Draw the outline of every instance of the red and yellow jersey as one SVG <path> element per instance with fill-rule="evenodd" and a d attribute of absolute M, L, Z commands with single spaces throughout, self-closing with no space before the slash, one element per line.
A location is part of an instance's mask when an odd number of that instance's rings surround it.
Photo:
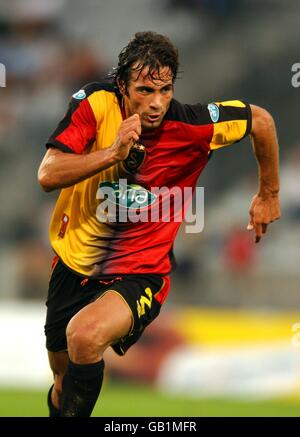
<path fill-rule="evenodd" d="M 83 181 L 61 191 L 50 223 L 50 241 L 54 250 L 68 267 L 83 276 L 98 277 L 108 274 L 138 274 L 142 273 L 167 274 L 171 269 L 173 244 L 187 205 L 191 199 L 182 198 L 178 219 L 178 211 L 172 202 L 168 221 L 161 216 L 153 220 L 123 221 L 118 214 L 116 220 L 106 221 L 102 218 L 108 211 L 101 206 L 109 200 L 103 194 L 107 188 L 113 193 L 114 199 L 109 199 L 112 203 L 117 199 L 118 213 L 132 209 L 136 202 L 146 210 L 150 208 L 160 208 L 163 196 L 152 194 L 152 187 L 183 190 L 185 186 L 195 188 L 200 174 L 207 163 L 212 150 L 240 141 L 251 131 L 251 111 L 249 105 L 239 100 L 221 102 L 204 105 L 198 104 L 194 105 L 182 104 L 173 99 L 164 120 L 159 128 L 142 133 L 140 140 L 141 145 L 132 149 L 127 159 Z M 83 154 L 109 147 L 114 143 L 122 118 L 120 106 L 120 97 L 113 85 L 93 83 L 88 85 L 73 96 L 70 102 L 69 109 L 48 141 L 46 146 L 58 148 L 65 152 Z"/>

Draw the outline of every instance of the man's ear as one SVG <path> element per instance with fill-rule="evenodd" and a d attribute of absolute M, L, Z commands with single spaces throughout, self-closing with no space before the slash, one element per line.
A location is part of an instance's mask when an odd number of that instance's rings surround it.
<path fill-rule="evenodd" d="M 126 93 L 126 89 L 124 81 L 118 80 L 117 82 L 119 90 L 120 90 L 120 93 L 124 96 Z"/>

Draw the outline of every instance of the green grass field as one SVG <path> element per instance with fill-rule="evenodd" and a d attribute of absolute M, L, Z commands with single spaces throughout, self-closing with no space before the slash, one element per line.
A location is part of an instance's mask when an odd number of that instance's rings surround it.
<path fill-rule="evenodd" d="M 233 417 L 244 416 L 265 416 L 269 417 L 280 416 L 300 416 L 300 400 L 292 399 L 256 402 L 220 399 L 195 399 L 179 397 L 173 397 L 162 394 L 150 388 L 134 385 L 118 385 L 110 383 L 105 385 L 94 411 L 94 416 L 102 416 L 106 417 L 117 416 L 131 417 L 135 416 L 156 417 L 169 417 L 192 416 L 196 417 L 217 416 L 229 416 Z M 40 391 L 12 390 L 0 390 L 0 417 L 30 417 L 47 416 L 47 409 L 45 403 L 46 394 Z"/>

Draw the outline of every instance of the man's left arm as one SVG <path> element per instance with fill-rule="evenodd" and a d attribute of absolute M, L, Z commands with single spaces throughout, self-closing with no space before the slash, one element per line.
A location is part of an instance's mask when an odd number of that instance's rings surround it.
<path fill-rule="evenodd" d="M 256 238 L 256 243 L 260 241 L 261 237 L 266 233 L 268 225 L 274 221 L 280 218 L 279 183 L 279 149 L 275 125 L 274 121 L 271 115 L 264 109 L 254 105 L 250 105 L 252 113 L 252 128 L 250 134 L 254 152 L 257 160 L 259 173 L 259 186 L 257 194 L 253 197 L 250 208 L 250 219 L 247 228 L 250 231 L 254 230 Z"/>

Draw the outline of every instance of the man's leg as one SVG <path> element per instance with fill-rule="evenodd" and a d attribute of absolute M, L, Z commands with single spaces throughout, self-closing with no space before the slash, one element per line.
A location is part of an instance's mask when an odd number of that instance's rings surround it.
<path fill-rule="evenodd" d="M 56 352 L 52 352 L 48 351 L 49 364 L 53 373 L 54 383 L 51 387 L 48 393 L 48 397 L 49 417 L 60 417 L 60 400 L 62 389 L 62 381 L 67 369 L 69 360 L 68 354 L 66 351 Z"/>
<path fill-rule="evenodd" d="M 121 296 L 113 291 L 108 291 L 104 295 L 94 302 L 88 305 L 78 312 L 70 321 L 67 328 L 67 332 L 68 351 L 70 360 L 68 366 L 62 385 L 61 408 L 61 416 L 66 417 L 86 417 L 90 416 L 99 395 L 102 384 L 104 366 L 103 353 L 112 343 L 128 334 L 133 323 L 133 318 L 132 313 L 128 305 Z"/>

